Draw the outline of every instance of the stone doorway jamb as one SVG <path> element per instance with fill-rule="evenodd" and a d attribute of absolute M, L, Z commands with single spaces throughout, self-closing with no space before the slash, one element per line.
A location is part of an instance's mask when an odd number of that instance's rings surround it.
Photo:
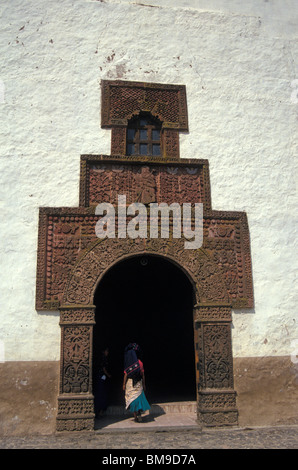
<path fill-rule="evenodd" d="M 196 346 L 198 350 L 197 358 L 198 376 L 198 421 L 203 426 L 217 426 L 238 425 L 238 411 L 236 405 L 236 391 L 234 390 L 233 369 L 232 341 L 231 336 L 231 304 L 225 304 L 217 305 L 197 304 L 194 310 L 194 320 L 195 336 L 197 340 Z"/>
<path fill-rule="evenodd" d="M 92 358 L 93 336 L 93 327 L 95 323 L 95 305 L 70 306 L 65 305 L 60 307 L 61 346 L 60 369 L 60 380 L 58 402 L 57 425 L 57 431 L 78 431 L 85 430 L 89 431 L 94 429 L 94 398 L 92 390 Z"/>

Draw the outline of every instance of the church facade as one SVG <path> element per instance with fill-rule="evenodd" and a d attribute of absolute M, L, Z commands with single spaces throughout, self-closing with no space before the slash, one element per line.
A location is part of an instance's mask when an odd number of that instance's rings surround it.
<path fill-rule="evenodd" d="M 21 12 L 7 6 L 4 12 L 18 33 L 16 40 L 9 37 L 12 26 L 5 30 L 16 76 L 20 62 L 25 69 L 36 64 L 30 79 L 22 78 L 13 92 L 6 69 L 2 79 L 3 97 L 1 107 L 7 114 L 3 150 L 4 223 L 3 313 L 1 345 L 2 395 L 1 434 L 94 429 L 94 387 L 100 349 L 108 343 L 114 372 L 111 404 L 122 403 L 118 392 L 124 346 L 133 339 L 142 345 L 153 401 L 172 399 L 196 401 L 198 421 L 202 426 L 219 426 L 296 424 L 297 416 L 294 404 L 297 397 L 297 352 L 294 281 L 295 261 L 291 254 L 296 227 L 294 222 L 296 202 L 292 174 L 295 170 L 294 148 L 295 78 L 291 73 L 291 53 L 296 41 L 288 13 L 278 22 L 274 12 L 236 11 L 232 1 L 225 8 L 214 5 L 215 11 L 202 10 L 187 1 L 174 7 L 162 2 L 133 3 L 128 1 L 82 2 L 80 12 L 66 0 L 60 4 L 64 27 L 55 17 L 56 2 L 43 19 L 41 11 L 36 16 L 28 5 L 28 19 L 21 25 Z M 163 53 L 155 43 L 146 48 L 141 30 L 150 24 L 159 38 L 175 21 L 175 53 L 170 43 L 163 41 Z M 79 43 L 67 61 L 67 35 Z M 37 46 L 48 36 L 47 51 L 36 60 Z M 121 45 L 127 30 L 122 23 L 124 16 L 130 27 L 126 46 Z M 75 57 L 91 69 L 87 79 Z M 20 91 L 31 84 L 31 92 L 24 97 Z M 162 359 L 167 366 L 162 371 L 155 365 Z M 55 63 L 50 80 L 44 75 Z M 210 77 L 211 56 L 213 71 L 219 75 Z M 20 97 L 19 107 L 13 99 L 14 94 Z M 92 27 L 85 31 L 86 17 Z M 112 32 L 120 25 L 117 39 Z M 139 28 L 137 41 L 132 28 Z M 17 126 L 12 134 L 13 115 Z M 253 44 L 255 53 L 247 51 Z M 290 124 L 284 127 L 286 115 Z M 36 94 L 34 84 L 41 87 Z"/>

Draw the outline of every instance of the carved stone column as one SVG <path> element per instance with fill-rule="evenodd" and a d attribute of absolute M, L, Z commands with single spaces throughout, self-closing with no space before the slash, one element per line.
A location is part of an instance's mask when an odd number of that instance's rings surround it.
<path fill-rule="evenodd" d="M 231 335 L 231 305 L 217 305 L 215 306 L 197 305 L 195 313 L 195 325 L 196 331 L 199 365 L 198 363 L 199 374 L 198 397 L 198 420 L 204 426 L 215 426 L 238 425 L 238 412 L 236 406 L 236 393 L 233 382 L 233 365 Z"/>
<path fill-rule="evenodd" d="M 64 306 L 60 308 L 61 344 L 60 373 L 60 387 L 58 399 L 57 427 L 57 431 L 94 430 L 94 398 L 92 392 L 92 349 L 93 327 L 95 320 L 95 308 L 92 304 L 91 306 Z"/>

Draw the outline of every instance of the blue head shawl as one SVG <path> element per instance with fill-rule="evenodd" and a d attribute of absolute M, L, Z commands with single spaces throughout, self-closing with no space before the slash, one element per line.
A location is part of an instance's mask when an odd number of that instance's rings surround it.
<path fill-rule="evenodd" d="M 124 357 L 124 370 L 129 378 L 135 378 L 140 375 L 140 365 L 138 360 L 137 353 L 140 349 L 138 345 L 135 343 L 131 343 L 125 348 Z"/>

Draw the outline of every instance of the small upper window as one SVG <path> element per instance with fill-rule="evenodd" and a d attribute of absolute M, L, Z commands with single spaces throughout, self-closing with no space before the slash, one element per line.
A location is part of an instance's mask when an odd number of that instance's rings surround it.
<path fill-rule="evenodd" d="M 161 156 L 161 125 L 156 122 L 150 115 L 143 114 L 136 118 L 130 120 L 128 124 L 127 133 L 127 155 Z"/>

